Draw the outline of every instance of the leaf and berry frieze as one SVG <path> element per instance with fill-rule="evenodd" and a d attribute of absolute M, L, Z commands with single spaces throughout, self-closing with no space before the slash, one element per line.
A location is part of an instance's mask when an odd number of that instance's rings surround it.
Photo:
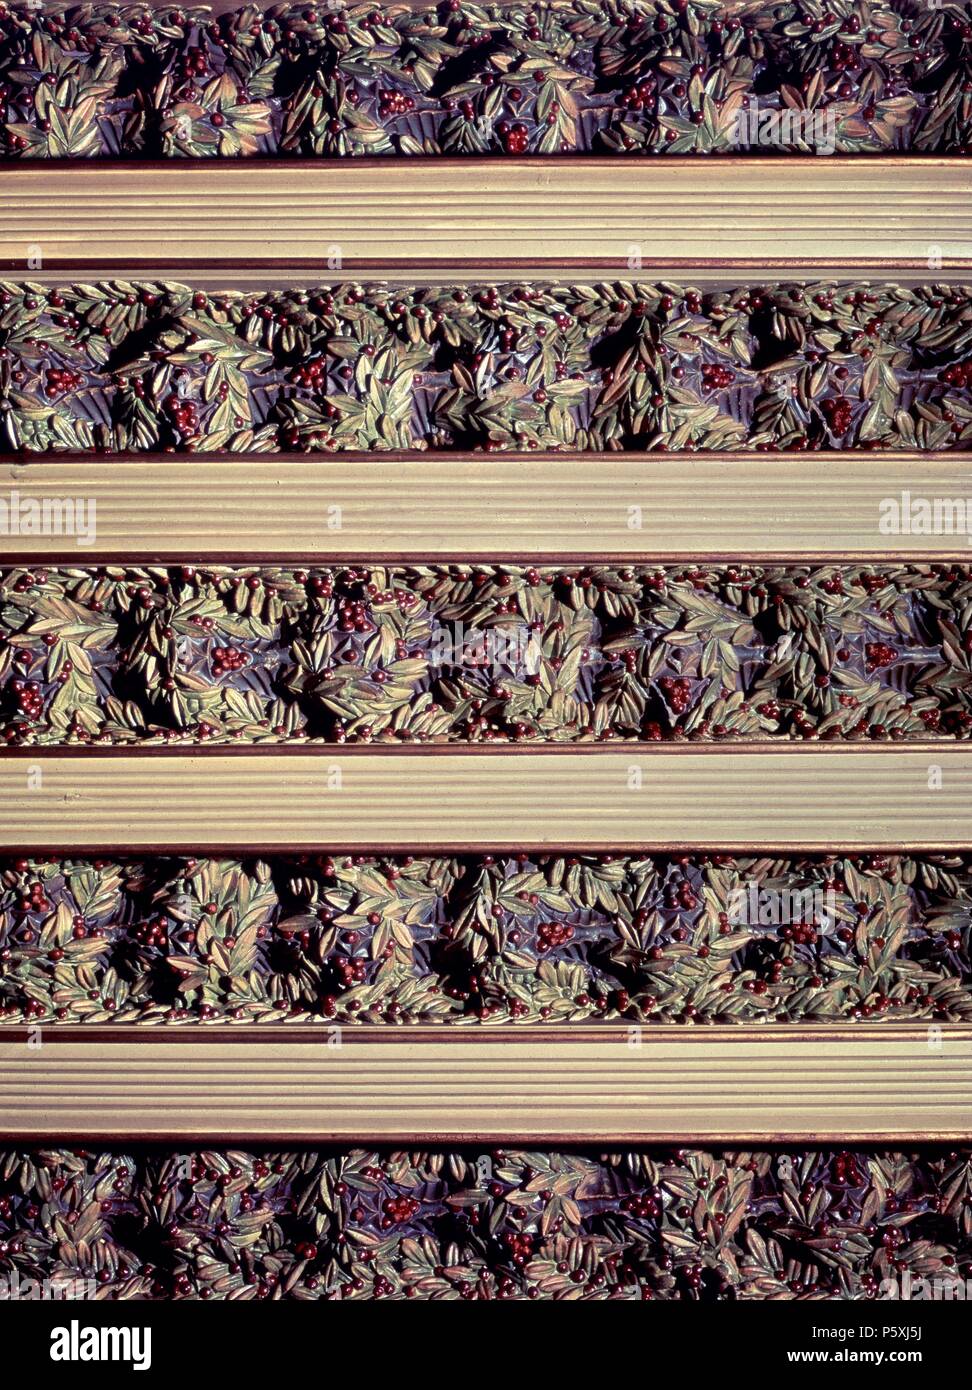
<path fill-rule="evenodd" d="M 564 854 L 536 856 L 277 856 L 268 860 L 169 857 L 108 859 L 23 858 L 0 861 L 0 1019 L 3 1023 L 128 1024 L 555 1024 L 612 1021 L 646 1025 L 928 1020 L 929 1024 L 972 1021 L 970 938 L 972 867 L 966 857 L 877 855 L 785 858 L 696 853 L 673 856 Z"/>
<path fill-rule="evenodd" d="M 8 747 L 77 745 L 474 744 L 768 740 L 889 741 L 966 739 L 972 726 L 972 571 L 964 565 L 735 565 L 642 566 L 407 565 L 288 568 L 239 566 L 0 568 L 0 736 Z"/>
<path fill-rule="evenodd" d="M 557 154 L 700 155 L 730 153 L 968 153 L 972 147 L 972 10 L 967 3 L 920 4 L 912 0 L 722 3 L 718 0 L 544 0 L 536 5 L 444 3 L 412 6 L 349 2 L 340 4 L 248 6 L 217 15 L 205 7 L 12 3 L 0 12 L 0 155 L 28 159 L 116 157 L 177 158 L 542 155 Z"/>
<path fill-rule="evenodd" d="M 138 1299 L 680 1300 L 962 1298 L 972 1274 L 972 1155 L 966 1150 L 640 1151 L 613 1153 L 530 1151 L 508 1147 L 477 1154 L 468 1150 L 268 1152 L 234 1149 L 155 1153 L 77 1148 L 10 1149 L 0 1154 L 0 1273 L 14 1297 L 30 1297 L 28 1280 L 78 1292 L 50 1296 Z"/>
<path fill-rule="evenodd" d="M 57 285 L 0 281 L 0 448 L 27 455 L 68 452 L 302 452 L 541 449 L 569 451 L 967 449 L 972 436 L 972 290 L 967 286 L 824 282 L 751 285 L 705 291 L 672 283 L 508 283 L 443 286 L 346 283 L 310 288 L 207 292 L 174 282 L 114 281 Z"/>

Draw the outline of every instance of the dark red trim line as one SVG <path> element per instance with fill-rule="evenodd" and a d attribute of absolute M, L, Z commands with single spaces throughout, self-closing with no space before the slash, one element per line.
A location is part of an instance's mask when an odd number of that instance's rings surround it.
<path fill-rule="evenodd" d="M 344 1038 L 363 1044 L 454 1042 L 464 1040 L 477 1043 L 625 1043 L 632 1028 L 639 1028 L 646 1046 L 688 1037 L 703 1040 L 714 1031 L 724 1033 L 731 1030 L 741 1042 L 817 1042 L 825 1044 L 926 1036 L 928 1022 L 833 1024 L 782 1023 L 774 1025 L 752 1024 L 659 1024 L 636 1020 L 595 1024 L 525 1024 L 519 1025 L 471 1023 L 378 1025 L 322 1019 L 316 1024 L 258 1024 L 140 1023 L 105 1025 L 63 1024 L 44 1020 L 33 1025 L 0 1025 L 0 1057 L 5 1043 L 24 1044 L 42 1030 L 45 1040 L 63 1044 L 94 1043 L 289 1043 L 322 1046 L 329 1031 L 339 1030 Z M 968 1024 L 940 1024 L 944 1035 L 972 1031 Z"/>
<path fill-rule="evenodd" d="M 331 469 L 344 463 L 369 463 L 377 470 L 388 464 L 410 463 L 451 465 L 460 460 L 496 465 L 523 462 L 572 467 L 578 471 L 595 471 L 600 463 L 624 461 L 670 463 L 680 458 L 693 462 L 729 463 L 738 461 L 768 463 L 798 472 L 806 472 L 808 456 L 782 452 L 768 454 L 744 449 L 687 453 L 676 451 L 664 454 L 652 450 L 578 451 L 509 449 L 487 455 L 483 449 L 436 451 L 401 449 L 382 451 L 348 449 L 325 455 L 285 449 L 271 453 L 226 454 L 204 449 L 190 454 L 163 450 L 137 451 L 106 455 L 85 451 L 59 451 L 55 454 L 0 452 L 0 465 L 10 467 L 43 464 L 47 466 L 90 464 L 109 468 L 114 461 L 128 465 L 238 463 L 262 466 L 299 463 L 319 463 Z M 879 449 L 853 453 L 845 449 L 824 449 L 811 454 L 815 471 L 832 463 L 844 466 L 851 455 L 856 465 L 870 466 L 878 476 L 883 465 L 901 460 L 902 455 L 930 463 L 940 463 L 972 453 L 970 449 L 922 450 Z"/>
<path fill-rule="evenodd" d="M 401 1132 L 335 1133 L 323 1128 L 310 1134 L 293 1131 L 271 1133 L 220 1128 L 219 1134 L 160 1130 L 140 1131 L 137 1136 L 124 1132 L 33 1130 L 28 1140 L 23 1133 L 0 1130 L 0 1144 L 19 1150 L 55 1143 L 61 1147 L 98 1145 L 127 1152 L 147 1146 L 165 1146 L 178 1152 L 192 1146 L 223 1150 L 233 1146 L 268 1151 L 314 1149 L 322 1147 L 387 1148 L 410 1151 L 443 1148 L 495 1147 L 500 1140 L 504 1148 L 599 1151 L 613 1145 L 648 1150 L 676 1147 L 729 1148 L 737 1151 L 742 1147 L 804 1149 L 821 1144 L 847 1146 L 928 1148 L 969 1143 L 970 1133 L 966 1130 L 888 1132 L 854 1131 L 843 1127 L 837 1130 L 756 1132 L 682 1130 L 662 1133 L 604 1130 L 590 1133 L 562 1132 L 548 1134 L 512 1132 L 506 1128 L 489 1132 L 437 1131 L 406 1137 Z"/>
<path fill-rule="evenodd" d="M 117 842 L 76 845 L 60 842 L 38 846 L 29 841 L 8 843 L 0 847 L 0 856 L 45 857 L 55 853 L 63 859 L 174 857 L 208 857 L 231 856 L 244 859 L 307 855 L 390 857 L 404 855 L 441 857 L 492 855 L 554 855 L 564 852 L 562 845 L 521 838 L 509 841 L 428 843 L 396 842 L 345 843 L 339 840 L 301 841 L 297 844 L 240 844 L 239 839 L 213 843 L 200 841 L 129 845 Z M 738 842 L 727 844 L 693 840 L 661 841 L 645 840 L 633 844 L 599 841 L 570 846 L 570 853 L 607 854 L 618 857 L 640 853 L 647 855 L 706 852 L 712 854 L 782 858 L 798 856 L 820 856 L 833 853 L 833 842 L 752 843 Z M 878 854 L 963 854 L 972 852 L 972 840 L 966 837 L 935 842 L 867 841 L 840 848 L 855 855 Z"/>
<path fill-rule="evenodd" d="M 511 168 L 529 166 L 539 174 L 554 169 L 574 170 L 579 162 L 602 167 L 603 171 L 619 174 L 624 168 L 631 172 L 631 162 L 622 163 L 616 155 L 596 152 L 575 154 L 523 154 L 513 157 L 497 153 L 477 155 L 392 156 L 386 155 L 342 157 L 248 156 L 243 160 L 183 159 L 177 160 L 102 155 L 94 159 L 55 158 L 10 164 L 5 166 L 41 179 L 45 171 L 86 170 L 169 171 L 180 179 L 184 173 L 202 178 L 211 175 L 215 162 L 223 169 L 242 173 L 244 169 L 269 164 L 281 169 L 314 170 L 330 169 L 335 173 L 348 166 L 376 171 L 418 163 L 425 167 L 475 169 L 490 165 L 508 172 Z M 914 161 L 967 173 L 968 161 L 964 156 L 921 151 L 904 154 L 880 150 L 853 154 L 834 154 L 822 161 L 819 155 L 782 154 L 720 154 L 700 157 L 696 155 L 665 155 L 662 160 L 652 161 L 651 167 L 688 173 L 706 167 L 750 169 L 780 160 L 789 167 L 822 174 L 821 185 L 830 183 L 832 172 L 849 172 L 862 161 L 898 166 Z M 507 0 L 511 7 L 518 1 Z"/>
<path fill-rule="evenodd" d="M 397 552 L 374 551 L 364 555 L 318 551 L 308 560 L 306 550 L 258 553 L 213 551 L 208 548 L 168 552 L 146 552 L 90 550 L 54 551 L 40 549 L 3 561 L 3 568 L 11 569 L 42 565 L 79 568 L 79 555 L 84 568 L 106 566 L 133 568 L 177 566 L 191 560 L 200 565 L 260 567 L 338 567 L 435 564 L 480 566 L 545 565 L 560 567 L 592 565 L 617 566 L 703 564 L 718 565 L 744 561 L 765 565 L 900 564 L 970 564 L 972 553 L 968 550 L 935 550 L 927 552 L 883 550 L 879 553 L 871 551 L 808 552 L 801 555 L 756 550 L 717 552 L 633 552 L 619 555 L 608 551 L 533 552 L 518 545 L 513 558 L 506 552 L 437 552 L 431 555 L 424 549 Z"/>
<path fill-rule="evenodd" d="M 255 755 L 330 758 L 368 758 L 387 754 L 402 758 L 483 755 L 495 758 L 538 755 L 546 756 L 623 754 L 638 757 L 657 757 L 674 752 L 683 756 L 713 754 L 785 754 L 789 756 L 827 757 L 864 753 L 874 758 L 900 756 L 904 753 L 939 755 L 950 750 L 966 750 L 972 759 L 972 741 L 952 738 L 912 740 L 897 742 L 810 742 L 778 738 L 774 740 L 666 741 L 643 742 L 618 740 L 609 742 L 510 744 L 437 743 L 433 744 L 368 744 L 308 743 L 206 744 L 114 745 L 106 747 L 41 745 L 0 748 L 0 759 L 44 760 L 65 757 L 92 760 L 121 757 L 251 757 Z"/>

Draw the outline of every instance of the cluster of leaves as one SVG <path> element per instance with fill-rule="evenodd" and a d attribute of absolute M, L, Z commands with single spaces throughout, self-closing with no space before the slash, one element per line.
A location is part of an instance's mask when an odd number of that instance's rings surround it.
<path fill-rule="evenodd" d="M 641 740 L 967 738 L 972 727 L 972 571 L 965 565 L 751 565 L 735 564 L 658 567 L 447 565 L 292 569 L 266 566 L 0 568 L 0 736 L 8 745 L 184 742 L 479 743 Z"/>
<path fill-rule="evenodd" d="M 121 4 L 13 4 L 0 15 L 0 112 L 3 152 L 29 158 L 115 155 L 199 157 L 283 154 L 322 156 L 627 152 L 657 154 L 720 153 L 753 144 L 740 136 L 738 117 L 748 108 L 827 120 L 831 134 L 817 143 L 807 123 L 765 131 L 754 148 L 774 151 L 877 152 L 888 149 L 969 153 L 972 145 L 972 8 L 950 0 L 931 6 L 915 0 L 802 0 L 798 3 L 722 3 L 716 0 L 542 0 L 536 4 L 474 4 L 459 0 L 422 7 L 329 1 L 320 7 L 250 6 L 215 16 L 207 7 L 159 8 Z"/>
<path fill-rule="evenodd" d="M 972 1020 L 970 945 L 972 866 L 961 856 L 780 858 L 698 854 L 673 857 L 523 854 L 514 858 L 279 857 L 268 862 L 214 859 L 91 860 L 21 859 L 0 865 L 0 1018 L 6 1021 L 119 1022 L 559 1023 L 606 1019 L 672 1023 L 885 1019 Z"/>
<path fill-rule="evenodd" d="M 0 439 L 13 451 L 220 451 L 444 449 L 664 450 L 831 450 L 853 448 L 966 449 L 972 439 L 972 288 L 960 286 L 846 282 L 782 283 L 706 292 L 670 283 L 486 284 L 461 287 L 345 283 L 313 288 L 208 294 L 179 283 L 113 281 L 55 286 L 0 281 Z"/>
<path fill-rule="evenodd" d="M 104 1299 L 479 1299 L 626 1300 L 869 1299 L 889 1296 L 887 1281 L 962 1280 L 972 1277 L 972 1154 L 968 1151 L 634 1152 L 596 1155 L 579 1152 L 377 1152 L 110 1152 L 82 1149 L 39 1149 L 0 1153 L 0 1275 L 76 1288 L 88 1280 Z"/>

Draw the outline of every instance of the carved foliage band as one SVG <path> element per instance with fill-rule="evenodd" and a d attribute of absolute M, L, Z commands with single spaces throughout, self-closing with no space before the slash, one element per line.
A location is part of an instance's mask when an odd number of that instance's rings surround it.
<path fill-rule="evenodd" d="M 0 18 L 0 80 L 6 120 L 1 145 L 8 157 L 51 158 L 130 155 L 180 157 L 543 154 L 574 152 L 663 155 L 738 152 L 968 152 L 972 125 L 968 96 L 970 19 L 968 4 L 863 3 L 739 3 L 559 0 L 536 7 L 452 2 L 436 6 L 246 7 L 216 16 L 205 7 L 152 9 L 123 5 L 12 5 Z"/>

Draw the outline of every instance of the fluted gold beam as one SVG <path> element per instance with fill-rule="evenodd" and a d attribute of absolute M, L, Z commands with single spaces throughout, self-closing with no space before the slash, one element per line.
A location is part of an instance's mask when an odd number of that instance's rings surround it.
<path fill-rule="evenodd" d="M 513 270 L 522 265 L 595 268 L 631 277 L 689 266 L 811 275 L 837 268 L 878 274 L 925 269 L 936 281 L 972 268 L 972 166 L 964 158 L 733 157 L 624 161 L 606 158 L 370 160 L 241 163 L 182 160 L 159 165 L 82 162 L 55 172 L 41 164 L 10 167 L 0 183 L 0 268 L 24 277 L 32 270 L 68 269 L 89 274 L 143 269 L 312 268 L 334 280 L 379 267 L 391 273 L 449 265 Z"/>
<path fill-rule="evenodd" d="M 0 499 L 81 500 L 95 508 L 86 545 L 65 534 L 7 534 L 3 539 L 4 557 L 65 558 L 75 564 L 106 557 L 133 563 L 156 558 L 401 558 L 462 561 L 608 558 L 657 561 L 704 557 L 754 560 L 971 558 L 968 535 L 955 521 L 961 514 L 972 528 L 972 463 L 966 454 L 848 453 L 811 459 L 745 453 L 710 455 L 368 455 L 139 458 L 21 461 L 0 463 Z M 947 523 L 937 534 L 925 534 L 909 513 L 920 502 L 933 507 L 938 501 Z"/>
<path fill-rule="evenodd" d="M 28 749 L 0 760 L 0 847 L 41 850 L 234 851 L 344 848 L 465 850 L 569 847 L 588 850 L 663 850 L 692 847 L 805 851 L 966 847 L 970 843 L 969 808 L 972 797 L 972 746 L 943 742 L 917 746 L 796 745 L 614 747 L 457 749 L 443 746 L 396 750 L 317 748 L 279 752 L 268 748 L 198 754 L 77 750 L 77 756 Z"/>
<path fill-rule="evenodd" d="M 413 1042 L 408 1028 L 320 1030 L 317 1040 L 283 1038 L 281 1029 L 257 1041 L 231 1040 L 232 1030 L 197 1030 L 191 1041 L 159 1036 L 159 1029 L 133 1029 L 131 1041 L 57 1041 L 57 1028 L 45 1030 L 42 1045 L 0 1035 L 0 1140 L 90 1139 L 120 1141 L 418 1142 L 450 1140 L 607 1141 L 869 1141 L 960 1139 L 972 1136 L 972 1029 L 954 1024 L 934 1030 L 914 1025 L 802 1030 L 780 1025 L 774 1028 L 614 1028 L 575 1030 L 427 1030 Z"/>

